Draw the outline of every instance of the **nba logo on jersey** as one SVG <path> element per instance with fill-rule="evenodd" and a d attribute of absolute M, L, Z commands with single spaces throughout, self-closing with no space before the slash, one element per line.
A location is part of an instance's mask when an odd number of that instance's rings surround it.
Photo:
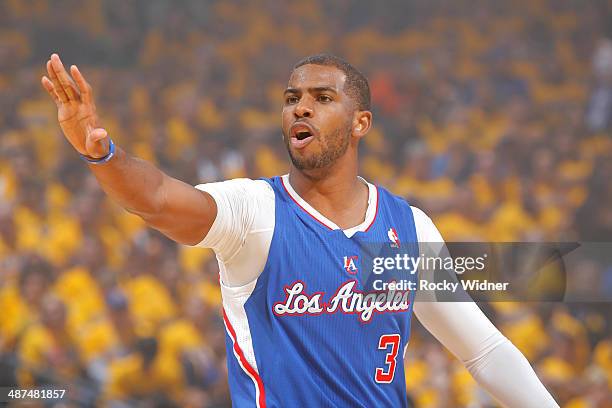
<path fill-rule="evenodd" d="M 358 256 L 344 256 L 344 268 L 346 272 L 352 275 L 356 275 L 358 271 L 357 267 L 355 262 L 358 260 Z"/>
<path fill-rule="evenodd" d="M 388 237 L 391 242 L 390 246 L 393 248 L 400 248 L 400 241 L 397 232 L 394 227 L 391 227 L 388 231 L 387 233 Z"/>

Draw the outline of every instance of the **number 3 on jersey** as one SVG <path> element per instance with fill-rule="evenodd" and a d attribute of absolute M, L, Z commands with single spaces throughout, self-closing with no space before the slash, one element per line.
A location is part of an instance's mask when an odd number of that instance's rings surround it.
<path fill-rule="evenodd" d="M 383 383 L 387 384 L 392 382 L 395 374 L 396 365 L 397 363 L 396 358 L 399 350 L 400 338 L 400 334 L 385 334 L 380 337 L 378 345 L 378 350 L 383 350 L 388 349 L 391 345 L 391 351 L 386 354 L 385 364 L 387 365 L 387 369 L 385 372 L 385 368 L 376 368 L 375 379 L 377 383 Z"/>

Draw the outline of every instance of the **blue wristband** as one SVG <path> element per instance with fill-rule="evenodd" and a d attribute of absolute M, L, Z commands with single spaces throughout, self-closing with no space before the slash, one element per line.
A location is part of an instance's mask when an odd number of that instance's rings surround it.
<path fill-rule="evenodd" d="M 102 164 L 107 162 L 111 160 L 115 153 L 115 145 L 110 137 L 109 138 L 109 152 L 106 156 L 96 159 L 92 159 L 84 155 L 80 155 L 82 159 L 88 163 L 93 164 Z"/>

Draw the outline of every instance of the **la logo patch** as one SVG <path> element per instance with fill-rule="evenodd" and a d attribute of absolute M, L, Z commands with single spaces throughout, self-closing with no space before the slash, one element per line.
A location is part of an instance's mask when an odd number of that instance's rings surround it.
<path fill-rule="evenodd" d="M 356 265 L 356 261 L 358 261 L 358 256 L 344 256 L 344 268 L 346 272 L 352 275 L 356 275 L 358 271 L 358 269 Z"/>
<path fill-rule="evenodd" d="M 401 244 L 396 230 L 394 229 L 396 228 L 391 227 L 388 231 L 387 233 L 389 238 L 391 242 L 390 246 L 392 247 L 390 248 L 400 248 Z"/>

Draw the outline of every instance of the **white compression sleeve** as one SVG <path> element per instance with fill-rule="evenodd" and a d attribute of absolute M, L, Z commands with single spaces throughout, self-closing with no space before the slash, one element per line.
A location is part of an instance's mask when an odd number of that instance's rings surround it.
<path fill-rule="evenodd" d="M 208 234 L 197 246 L 201 247 L 212 248 L 215 252 L 219 265 L 221 280 L 226 286 L 236 287 L 245 285 L 257 278 L 265 265 L 274 229 L 275 215 L 274 191 L 265 180 L 234 179 L 222 182 L 198 185 L 196 188 L 206 191 L 214 198 L 217 205 L 217 216 Z"/>
<path fill-rule="evenodd" d="M 464 364 L 479 384 L 504 406 L 510 408 L 536 408 L 559 407 L 537 377 L 529 363 L 519 350 L 493 325 L 476 304 L 470 300 L 468 294 L 464 292 L 459 294 L 454 302 L 435 301 L 435 296 L 417 294 L 417 300 L 414 307 L 415 315 L 427 330 Z M 417 209 L 413 209 L 422 253 L 439 255 L 447 252 L 443 240 L 431 219 Z"/>
<path fill-rule="evenodd" d="M 484 355 L 469 361 L 464 361 L 465 366 L 480 385 L 505 407 L 512 408 L 538 408 L 559 407 L 559 406 L 537 377 L 534 371 L 527 360 L 522 354 L 510 341 L 506 340 Z"/>
<path fill-rule="evenodd" d="M 496 329 L 474 302 L 423 302 L 415 304 L 415 314 L 426 329 L 465 365 L 477 382 L 505 407 L 514 408 L 534 408 L 559 407 L 539 380 L 529 363 L 518 349 Z"/>

